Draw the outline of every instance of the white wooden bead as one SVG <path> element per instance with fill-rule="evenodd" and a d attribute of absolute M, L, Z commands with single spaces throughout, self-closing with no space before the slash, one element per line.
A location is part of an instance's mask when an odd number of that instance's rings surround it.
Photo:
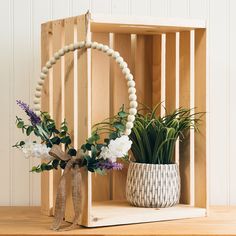
<path fill-rule="evenodd" d="M 128 115 L 128 119 L 127 117 L 128 122 L 134 122 L 135 118 L 135 116 L 133 115 Z"/>
<path fill-rule="evenodd" d="M 127 82 L 128 87 L 135 87 L 135 81 L 133 80 L 131 80 Z"/>
<path fill-rule="evenodd" d="M 35 97 L 40 98 L 41 96 L 41 91 L 36 91 L 35 93 Z"/>
<path fill-rule="evenodd" d="M 33 103 L 36 104 L 40 104 L 40 99 L 36 98 L 34 98 Z"/>
<path fill-rule="evenodd" d="M 138 104 L 137 101 L 131 101 L 130 104 L 130 108 L 137 108 Z"/>
<path fill-rule="evenodd" d="M 56 60 L 53 56 L 50 60 L 50 64 L 52 65 L 56 63 Z"/>
<path fill-rule="evenodd" d="M 107 55 L 110 56 L 111 56 L 114 51 L 113 49 L 108 49 L 106 52 Z"/>
<path fill-rule="evenodd" d="M 60 56 L 64 56 L 65 52 L 64 48 L 61 48 L 58 52 Z"/>
<path fill-rule="evenodd" d="M 127 66 L 128 66 L 126 62 L 123 61 L 120 65 L 121 70 L 122 69 L 127 68 Z"/>
<path fill-rule="evenodd" d="M 128 93 L 131 94 L 135 94 L 136 92 L 136 88 L 132 87 L 131 86 L 128 90 Z"/>
<path fill-rule="evenodd" d="M 54 57 L 56 60 L 60 59 L 60 55 L 59 52 L 55 52 L 57 53 L 54 53 Z"/>
<path fill-rule="evenodd" d="M 133 80 L 133 75 L 131 74 L 126 74 L 125 77 L 127 80 Z"/>
<path fill-rule="evenodd" d="M 80 43 L 76 42 L 74 44 L 74 48 L 76 51 L 79 47 L 79 44 Z"/>
<path fill-rule="evenodd" d="M 85 45 L 86 48 L 91 48 L 91 42 L 86 42 Z"/>
<path fill-rule="evenodd" d="M 132 129 L 133 127 L 133 123 L 131 122 L 127 122 L 126 125 L 126 129 Z"/>
<path fill-rule="evenodd" d="M 83 48 L 85 46 L 85 42 L 84 41 L 80 41 L 79 44 L 79 48 Z"/>
<path fill-rule="evenodd" d="M 76 50 L 74 48 L 74 44 L 70 44 L 69 46 L 69 50 L 72 51 Z"/>
<path fill-rule="evenodd" d="M 115 51 L 112 53 L 112 58 L 116 59 L 117 58 L 120 56 L 119 52 Z"/>
<path fill-rule="evenodd" d="M 34 110 L 36 111 L 40 111 L 41 107 L 40 104 L 34 104 Z"/>
<path fill-rule="evenodd" d="M 37 85 L 36 87 L 36 91 L 42 91 L 42 86 L 41 85 Z"/>
<path fill-rule="evenodd" d="M 40 79 L 37 81 L 38 85 L 43 85 L 44 82 L 45 81 Z"/>
<path fill-rule="evenodd" d="M 48 69 L 47 67 L 43 67 L 42 70 L 43 73 L 47 74 L 49 70 Z"/>
<path fill-rule="evenodd" d="M 102 50 L 103 52 L 107 52 L 109 48 L 107 45 L 103 45 Z"/>
<path fill-rule="evenodd" d="M 123 63 L 124 61 L 124 59 L 123 58 L 119 56 L 120 57 L 116 58 L 116 62 L 119 64 Z"/>
<path fill-rule="evenodd" d="M 131 129 L 126 129 L 124 134 L 128 136 L 129 135 L 131 134 Z"/>
<path fill-rule="evenodd" d="M 137 98 L 136 94 L 130 94 L 129 97 L 129 101 L 136 101 L 137 99 Z"/>
<path fill-rule="evenodd" d="M 92 47 L 93 49 L 97 49 L 96 48 L 98 44 L 97 42 L 92 42 L 91 48 Z"/>
<path fill-rule="evenodd" d="M 52 66 L 52 65 L 50 61 L 49 60 L 46 64 L 46 66 L 49 70 Z"/>
<path fill-rule="evenodd" d="M 41 72 L 40 75 L 40 79 L 43 80 L 47 77 L 47 75 Z"/>
<path fill-rule="evenodd" d="M 70 51 L 69 46 L 67 44 L 64 48 L 64 50 L 66 53 Z"/>
<path fill-rule="evenodd" d="M 124 68 L 123 70 L 122 68 L 122 73 L 125 74 L 129 74 L 130 72 L 129 68 Z"/>
<path fill-rule="evenodd" d="M 38 110 L 35 111 L 35 112 L 37 116 L 40 116 L 41 114 L 42 113 Z"/>
<path fill-rule="evenodd" d="M 129 110 L 129 114 L 132 115 L 136 115 L 137 113 L 137 109 L 135 108 L 130 108 Z"/>
<path fill-rule="evenodd" d="M 99 43 L 97 46 L 97 49 L 100 50 L 102 49 L 103 46 L 104 45 Z"/>

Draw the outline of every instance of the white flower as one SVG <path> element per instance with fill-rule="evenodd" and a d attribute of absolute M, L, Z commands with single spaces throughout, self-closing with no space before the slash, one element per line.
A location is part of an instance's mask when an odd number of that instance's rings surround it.
<path fill-rule="evenodd" d="M 133 141 L 129 140 L 128 136 L 124 135 L 120 137 L 115 139 L 116 140 L 111 140 L 108 146 L 109 147 L 103 147 L 101 152 L 99 156 L 105 159 L 109 159 L 115 162 L 117 158 L 125 156 L 128 152 L 131 147 Z"/>
<path fill-rule="evenodd" d="M 52 160 L 53 158 L 53 157 L 49 155 L 50 148 L 49 148 L 44 144 L 40 144 L 27 141 L 22 147 L 21 149 L 25 155 L 26 158 L 33 157 L 39 158 L 47 160 Z"/>

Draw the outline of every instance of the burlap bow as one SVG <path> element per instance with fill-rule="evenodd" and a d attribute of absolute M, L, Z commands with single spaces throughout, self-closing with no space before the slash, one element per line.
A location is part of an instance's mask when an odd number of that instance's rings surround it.
<path fill-rule="evenodd" d="M 49 154 L 59 160 L 67 161 L 66 166 L 62 175 L 60 181 L 57 191 L 55 206 L 54 219 L 52 226 L 52 230 L 59 230 L 62 223 L 65 215 L 66 201 L 66 188 L 67 180 L 66 182 L 67 177 L 70 172 L 72 173 L 72 197 L 74 212 L 74 217 L 73 222 L 71 226 L 63 229 L 64 230 L 69 230 L 73 228 L 77 225 L 81 213 L 82 195 L 82 189 L 81 191 L 82 183 L 82 178 L 80 169 L 83 159 L 83 155 L 78 151 L 76 157 L 73 157 L 66 153 L 62 151 L 61 147 L 58 145 L 54 145 L 49 152 Z"/>

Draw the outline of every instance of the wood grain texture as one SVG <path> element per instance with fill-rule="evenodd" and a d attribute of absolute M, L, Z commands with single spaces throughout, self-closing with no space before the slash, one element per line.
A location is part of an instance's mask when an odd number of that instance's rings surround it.
<path fill-rule="evenodd" d="M 165 105 L 167 113 L 168 114 L 172 112 L 176 107 L 176 35 L 175 33 L 166 34 L 166 74 L 165 101 Z"/>
<path fill-rule="evenodd" d="M 180 48 L 179 53 L 180 51 L 179 60 L 179 106 L 185 108 L 190 109 L 190 31 L 186 32 L 180 32 Z M 179 161 L 181 181 L 181 197 L 180 202 L 186 204 L 190 204 L 190 182 L 191 184 L 190 177 L 190 130 L 187 130 L 184 135 L 184 139 L 179 143 L 179 156 L 180 154 Z"/>
<path fill-rule="evenodd" d="M 115 235 L 134 236 L 138 235 L 147 236 L 155 235 L 164 236 L 170 235 L 177 236 L 189 236 L 194 235 L 198 236 L 229 235 L 236 235 L 236 207 L 229 207 L 220 206 L 216 207 L 210 207 L 209 216 L 203 218 L 189 219 L 143 224 L 126 225 L 117 227 L 105 227 L 90 229 L 82 227 L 72 231 L 54 232 L 49 229 L 52 222 L 52 218 L 46 216 L 40 215 L 40 207 L 0 207 L 0 235 L 16 236 L 17 235 L 36 235 L 40 236 L 47 235 L 85 235 L 89 236 L 102 235 Z"/>
<path fill-rule="evenodd" d="M 74 114 L 75 110 L 74 97 L 75 96 L 74 89 L 75 84 L 74 77 L 74 71 L 75 67 L 74 54 L 73 52 L 68 52 L 64 57 L 64 63 L 65 67 L 64 72 L 64 90 L 65 88 L 64 104 L 65 118 L 68 124 L 69 132 L 71 136 L 72 144 L 75 148 L 76 145 L 74 137 L 75 130 L 74 127 Z M 69 18 L 64 21 L 64 33 L 65 31 L 64 37 L 65 45 L 68 45 L 74 43 L 74 27 L 75 19 L 73 18 Z M 66 204 L 70 206 L 72 197 L 71 188 L 72 188 L 71 183 L 71 172 L 67 177 L 66 182 L 67 180 L 67 189 Z M 65 215 L 71 214 L 69 206 L 68 208 L 67 206 Z"/>
<path fill-rule="evenodd" d="M 41 175 L 41 210 L 43 214 L 50 215 L 52 214 L 53 202 L 52 196 L 53 194 L 53 182 L 52 184 L 53 176 L 53 172 L 42 172 Z M 49 59 L 52 54 L 52 25 L 51 23 L 47 23 L 42 25 L 41 32 L 41 65 L 44 66 Z M 50 75 L 47 77 L 43 86 L 42 96 L 41 107 L 42 107 L 42 111 L 49 111 L 50 104 L 50 96 L 51 98 L 53 94 L 49 93 L 52 90 L 49 88 L 51 76 L 51 72 Z"/>
<path fill-rule="evenodd" d="M 153 37 L 153 50 L 152 54 L 153 60 L 153 65 L 152 74 L 153 72 L 152 79 L 152 105 L 153 107 L 158 104 L 162 102 L 161 99 L 161 78 L 162 74 L 161 69 L 161 61 L 162 57 L 161 55 L 162 49 L 161 51 L 162 46 L 162 42 L 161 35 L 156 35 L 154 36 Z M 159 107 L 157 110 L 157 115 L 161 116 L 161 106 L 159 106 Z"/>
<path fill-rule="evenodd" d="M 194 164 L 195 172 L 195 206 L 200 207 L 207 207 L 208 205 L 207 190 L 208 192 L 207 177 L 207 167 L 208 161 L 207 163 L 206 140 L 206 115 L 201 118 L 200 132 L 195 132 L 195 160 Z M 206 112 L 206 70 L 206 30 L 202 29 L 195 31 L 195 103 L 196 111 Z"/>
<path fill-rule="evenodd" d="M 91 70 L 92 88 L 92 125 L 101 122 L 105 119 L 110 117 L 110 60 L 111 60 L 108 56 L 103 53 L 96 50 L 91 50 L 91 66 L 92 72 Z M 92 201 L 102 201 L 109 200 L 111 196 L 110 181 L 111 183 L 111 173 L 106 174 L 108 175 L 103 176 L 96 174 L 92 174 Z M 101 43 L 105 45 L 109 45 L 109 33 L 93 33 L 92 36 L 92 41 Z M 103 142 L 103 139 L 107 137 L 107 133 L 101 136 L 101 142 Z"/>
<path fill-rule="evenodd" d="M 116 114 L 123 103 L 127 109 L 129 104 L 127 89 L 127 83 L 125 78 L 116 62 L 112 61 L 112 65 L 111 84 L 111 88 L 110 92 L 111 96 L 111 111 L 110 111 L 112 115 Z M 112 176 L 112 199 L 116 200 L 120 200 L 125 199 L 125 186 L 128 166 L 124 163 L 124 168 L 120 171 L 113 171 Z M 128 65 L 132 64 L 131 59 L 131 34 L 114 34 L 113 42 L 113 46 L 114 50 L 117 50 L 127 63 Z"/>
<path fill-rule="evenodd" d="M 136 38 L 135 46 L 134 69 L 134 77 L 136 84 L 136 88 L 137 98 L 138 102 L 139 102 L 146 105 L 147 106 L 152 107 L 152 80 L 153 74 L 152 76 L 153 52 L 153 37 L 151 36 L 137 35 Z M 139 106 L 142 107 L 142 105 Z"/>
<path fill-rule="evenodd" d="M 53 73 L 53 78 L 52 82 L 53 88 L 49 91 L 53 93 L 52 94 L 53 99 L 52 106 L 52 117 L 55 121 L 56 127 L 60 127 L 62 120 L 62 80 L 64 79 L 62 76 L 62 61 L 60 60 L 52 67 Z M 52 40 L 53 54 L 59 50 L 62 46 L 63 45 L 62 38 L 62 30 L 64 22 L 63 20 L 57 20 L 52 23 Z M 61 175 L 61 169 L 57 169 L 59 170 L 53 170 L 53 206 L 54 208 L 57 191 Z"/>

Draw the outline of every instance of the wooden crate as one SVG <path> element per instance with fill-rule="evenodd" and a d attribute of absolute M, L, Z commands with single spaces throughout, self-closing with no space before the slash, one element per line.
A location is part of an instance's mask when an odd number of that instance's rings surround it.
<path fill-rule="evenodd" d="M 182 20 L 147 18 L 107 17 L 92 15 L 88 30 L 90 40 L 109 45 L 119 52 L 128 64 L 136 82 L 138 100 L 152 107 L 162 101 L 169 113 L 178 106 L 197 107 L 197 111 L 206 111 L 206 28 L 204 21 L 188 19 Z M 177 143 L 176 147 L 175 158 L 180 167 L 181 179 L 181 204 L 171 208 L 161 209 L 140 208 L 129 206 L 125 199 L 125 191 L 127 166 L 121 171 L 114 171 L 105 176 L 100 176 L 87 172 L 83 172 L 83 209 L 81 225 L 91 227 L 146 222 L 205 216 L 207 211 L 207 184 L 206 115 L 200 127 L 200 133 L 191 132 L 184 142 Z M 116 113 L 122 104 L 128 105 L 126 82 L 118 66 L 107 56 L 99 52 L 88 49 L 66 55 L 54 66 L 44 87 L 44 93 L 42 101 L 42 110 L 49 111 L 58 124 L 65 118 L 67 119 L 75 148 L 79 147 L 90 134 L 92 125 Z M 42 25 L 42 65 L 60 48 L 68 44 L 85 39 L 86 30 L 85 15 L 49 22 Z M 49 215 L 53 214 L 56 191 L 61 172 L 55 170 L 51 173 L 42 173 L 42 212 Z M 66 220 L 71 221 L 73 216 L 70 187 L 68 185 Z M 159 108 L 158 113 L 162 116 L 166 110 Z"/>

